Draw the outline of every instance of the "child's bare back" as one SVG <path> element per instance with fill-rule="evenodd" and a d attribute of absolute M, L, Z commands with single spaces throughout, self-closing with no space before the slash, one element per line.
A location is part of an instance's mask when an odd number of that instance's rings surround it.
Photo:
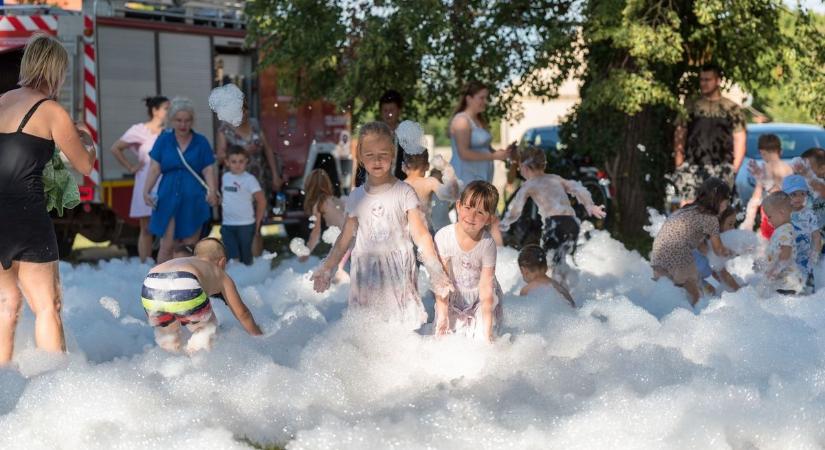
<path fill-rule="evenodd" d="M 174 259 L 167 261 L 152 268 L 149 273 L 161 273 L 188 272 L 195 275 L 203 289 L 210 296 L 221 293 L 224 271 L 218 267 L 215 263 L 193 256 Z"/>

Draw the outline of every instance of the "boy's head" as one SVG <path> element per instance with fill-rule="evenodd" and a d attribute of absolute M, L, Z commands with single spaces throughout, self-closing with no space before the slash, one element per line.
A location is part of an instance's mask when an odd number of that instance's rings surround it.
<path fill-rule="evenodd" d="M 491 223 L 496 214 L 496 210 L 498 202 L 499 196 L 497 189 L 491 184 L 481 180 L 477 180 L 468 184 L 462 192 L 456 207 L 458 214 L 459 224 L 467 233 L 476 233 Z"/>
<path fill-rule="evenodd" d="M 776 228 L 789 222 L 790 220 L 792 209 L 790 197 L 785 192 L 779 191 L 770 194 L 763 200 L 762 205 L 763 210 L 772 226 Z"/>
<path fill-rule="evenodd" d="M 247 152 L 243 147 L 236 145 L 230 145 L 227 149 L 226 163 L 232 173 L 237 175 L 245 172 L 249 159 Z"/>
<path fill-rule="evenodd" d="M 224 246 L 220 240 L 212 237 L 208 237 L 199 241 L 194 248 L 194 256 L 201 259 L 211 262 L 215 264 L 222 269 L 225 269 L 227 260 Z"/>
<path fill-rule="evenodd" d="M 763 160 L 767 162 L 772 162 L 780 159 L 782 151 L 781 142 L 779 138 L 774 134 L 764 134 L 759 136 L 758 141 L 758 149 Z"/>
<path fill-rule="evenodd" d="M 728 231 L 734 229 L 736 224 L 736 218 L 737 212 L 735 208 L 728 206 L 719 216 L 720 232 Z"/>
<path fill-rule="evenodd" d="M 789 196 L 792 208 L 796 211 L 801 210 L 805 205 L 808 193 L 808 188 L 806 180 L 802 175 L 790 175 L 784 178 L 782 184 L 782 191 Z"/>
<path fill-rule="evenodd" d="M 400 117 L 403 106 L 403 99 L 400 93 L 394 90 L 386 90 L 379 99 L 379 108 L 382 119 L 383 122 L 390 126 L 391 129 L 395 129 L 400 122 Z"/>
<path fill-rule="evenodd" d="M 190 257 L 194 256 L 194 249 L 192 245 L 188 244 L 179 244 L 174 248 L 173 253 L 173 258 L 177 258 Z"/>
<path fill-rule="evenodd" d="M 821 178 L 825 177 L 825 149 L 814 147 L 802 153 L 801 157 L 807 161 L 809 166 L 817 176 Z"/>
<path fill-rule="evenodd" d="M 547 161 L 545 152 L 540 148 L 533 146 L 528 146 L 520 152 L 520 159 L 519 168 L 521 173 L 526 179 L 528 174 L 539 174 L 543 173 L 546 167 Z M 525 169 L 529 171 L 529 173 L 525 174 Z"/>
<path fill-rule="evenodd" d="M 429 168 L 429 154 L 428 150 L 424 150 L 421 154 L 414 154 L 404 153 L 404 161 L 403 161 L 405 169 L 409 172 L 414 172 L 424 174 Z"/>
<path fill-rule="evenodd" d="M 533 244 L 524 247 L 520 252 L 518 256 L 518 264 L 524 280 L 529 283 L 531 281 L 541 274 L 546 274 L 548 267 L 546 253 L 540 246 Z"/>

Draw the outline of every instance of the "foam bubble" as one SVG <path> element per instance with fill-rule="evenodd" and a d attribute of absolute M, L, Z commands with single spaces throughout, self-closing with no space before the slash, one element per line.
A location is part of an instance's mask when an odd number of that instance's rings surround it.
<path fill-rule="evenodd" d="M 225 85 L 214 88 L 211 92 L 208 101 L 210 109 L 216 113 L 219 119 L 237 127 L 243 122 L 243 105 L 244 93 L 235 85 L 230 83 Z"/>

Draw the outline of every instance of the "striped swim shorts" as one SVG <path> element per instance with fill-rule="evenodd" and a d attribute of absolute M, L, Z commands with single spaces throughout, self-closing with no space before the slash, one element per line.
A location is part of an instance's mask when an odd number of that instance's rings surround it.
<path fill-rule="evenodd" d="M 195 324 L 209 320 L 213 314 L 209 298 L 203 290 L 195 274 L 183 271 L 161 273 L 149 273 L 143 283 L 141 296 L 143 307 L 147 314 L 149 324 L 154 327 L 165 327 L 177 321 L 182 325 Z"/>

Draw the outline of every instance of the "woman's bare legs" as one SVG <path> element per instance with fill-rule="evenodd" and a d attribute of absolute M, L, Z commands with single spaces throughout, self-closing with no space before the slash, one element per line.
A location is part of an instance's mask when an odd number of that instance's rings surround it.
<path fill-rule="evenodd" d="M 22 297 L 18 287 L 17 278 L 18 263 L 14 262 L 11 268 L 8 271 L 0 267 L 0 367 L 10 362 L 12 357 L 15 331 L 22 303 Z"/>
<path fill-rule="evenodd" d="M 172 258 L 173 253 L 176 242 L 174 238 L 175 224 L 175 220 L 173 217 L 169 222 L 166 230 L 163 236 L 161 237 L 157 260 L 158 264 L 165 262 Z"/>
<path fill-rule="evenodd" d="M 138 241 L 138 255 L 141 263 L 145 263 L 147 259 L 151 257 L 153 241 L 153 236 L 149 230 L 149 225 L 150 217 L 139 218 L 140 230 Z"/>
<path fill-rule="evenodd" d="M 46 263 L 19 262 L 18 271 L 18 278 L 22 292 L 35 316 L 35 341 L 38 348 L 52 352 L 65 352 L 65 342 L 61 316 L 62 298 L 59 278 L 58 261 Z"/>

